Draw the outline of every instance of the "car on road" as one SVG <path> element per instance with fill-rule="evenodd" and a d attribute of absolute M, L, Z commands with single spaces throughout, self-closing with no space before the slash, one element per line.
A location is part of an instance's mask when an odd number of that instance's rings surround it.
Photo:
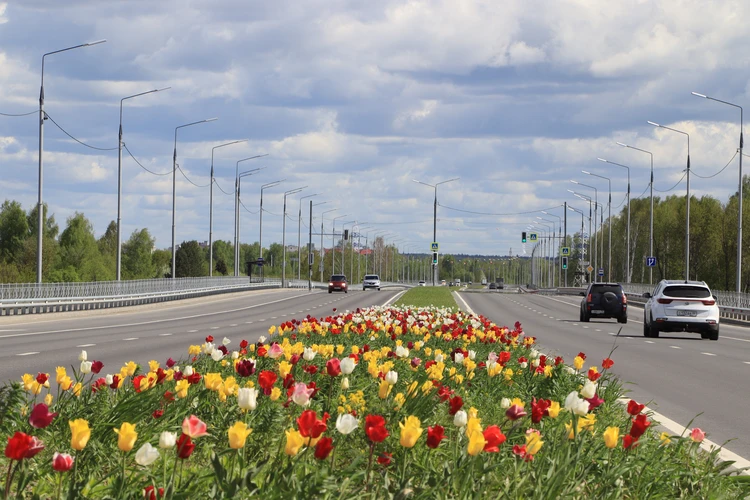
<path fill-rule="evenodd" d="M 496 290 L 497 288 L 497 286 L 495 282 L 490 282 L 488 286 L 488 289 L 492 290 Z"/>
<path fill-rule="evenodd" d="M 380 280 L 378 275 L 370 274 L 372 275 L 365 275 L 363 281 L 363 290 L 367 290 L 368 288 L 372 288 L 376 289 L 380 292 L 381 286 Z"/>
<path fill-rule="evenodd" d="M 616 318 L 619 323 L 627 323 L 627 298 L 622 286 L 618 283 L 591 283 L 588 287 L 586 291 L 581 293 L 584 297 L 580 305 L 580 313 L 579 318 L 581 322 L 588 322 L 592 318 Z"/>
<path fill-rule="evenodd" d="M 424 280 L 420 280 L 418 284 L 420 286 L 426 286 L 426 282 Z"/>
<path fill-rule="evenodd" d="M 345 275 L 335 274 L 330 277 L 328 288 L 328 293 L 332 293 L 334 291 L 343 291 L 344 293 L 348 293 L 348 287 L 347 280 Z"/>
<path fill-rule="evenodd" d="M 648 299 L 644 307 L 643 333 L 645 337 L 655 338 L 659 336 L 660 332 L 686 332 L 699 333 L 702 339 L 719 340 L 720 313 L 716 298 L 706 283 L 702 281 L 662 280 L 657 285 L 652 293 L 644 293 L 643 297 Z"/>

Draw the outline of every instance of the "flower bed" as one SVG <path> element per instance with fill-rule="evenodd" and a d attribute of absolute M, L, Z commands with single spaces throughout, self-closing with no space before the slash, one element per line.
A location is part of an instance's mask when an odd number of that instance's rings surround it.
<path fill-rule="evenodd" d="M 299 498 L 410 495 L 429 497 L 461 497 L 503 495 L 512 498 L 696 498 L 710 493 L 716 497 L 740 498 L 749 488 L 726 473 L 727 464 L 699 450 L 700 429 L 684 437 L 655 434 L 651 419 L 634 400 L 624 408 L 615 401 L 623 395 L 620 383 L 608 372 L 613 360 L 589 360 L 583 352 L 570 362 L 538 353 L 535 338 L 524 333 L 519 323 L 510 328 L 498 326 L 483 318 L 445 309 L 373 308 L 319 318 L 308 317 L 272 327 L 267 338 L 253 344 L 245 340 L 206 338 L 203 344 L 190 346 L 184 360 L 151 361 L 144 369 L 130 362 L 114 372 L 81 352 L 79 369 L 56 368 L 52 385 L 47 374 L 30 375 L 0 390 L 0 431 L 7 439 L 2 487 L 5 496 L 89 498 L 193 498 L 230 497 Z"/>

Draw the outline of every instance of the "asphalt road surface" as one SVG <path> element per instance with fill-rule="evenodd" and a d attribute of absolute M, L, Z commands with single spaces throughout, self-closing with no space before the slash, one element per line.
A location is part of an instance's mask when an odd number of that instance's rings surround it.
<path fill-rule="evenodd" d="M 709 439 L 718 444 L 731 440 L 725 447 L 744 458 L 750 457 L 750 399 L 747 394 L 750 377 L 750 328 L 722 323 L 719 341 L 702 340 L 697 333 L 661 333 L 659 338 L 652 339 L 643 337 L 643 309 L 629 303 L 628 324 L 619 324 L 613 319 L 592 320 L 588 323 L 579 322 L 580 296 L 545 296 L 533 294 L 478 293 L 461 293 L 462 297 L 475 313 L 486 316 L 498 324 L 512 326 L 515 321 L 520 321 L 526 334 L 536 336 L 542 352 L 548 355 L 561 355 L 568 364 L 582 350 L 587 356 L 586 366 L 597 365 L 616 347 L 611 357 L 615 363 L 611 370 L 624 382 L 630 397 L 684 426 L 699 427 L 706 432 Z"/>

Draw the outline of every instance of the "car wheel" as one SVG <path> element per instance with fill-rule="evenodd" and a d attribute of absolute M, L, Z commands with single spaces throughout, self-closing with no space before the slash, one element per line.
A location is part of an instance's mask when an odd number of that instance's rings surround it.
<path fill-rule="evenodd" d="M 345 290 L 345 293 L 348 293 L 348 290 Z"/>
<path fill-rule="evenodd" d="M 627 316 L 622 316 L 624 317 L 617 318 L 618 323 L 627 324 Z"/>
<path fill-rule="evenodd" d="M 717 327 L 718 328 L 714 331 L 709 332 L 709 339 L 713 341 L 717 341 L 719 337 L 719 328 Z"/>
<path fill-rule="evenodd" d="M 330 295 L 332 292 L 332 290 L 329 289 L 328 292 Z"/>
<path fill-rule="evenodd" d="M 652 321 L 649 327 L 649 337 L 654 338 L 658 338 L 659 336 L 659 331 L 658 326 L 653 323 L 653 321 Z"/>
<path fill-rule="evenodd" d="M 382 290 L 380 289 L 382 288 L 377 288 L 378 291 Z"/>
<path fill-rule="evenodd" d="M 588 322 L 590 321 L 590 317 L 584 312 L 582 315 L 582 321 L 584 322 Z"/>
<path fill-rule="evenodd" d="M 584 320 L 584 315 L 583 311 L 579 311 L 579 322 L 583 322 Z"/>

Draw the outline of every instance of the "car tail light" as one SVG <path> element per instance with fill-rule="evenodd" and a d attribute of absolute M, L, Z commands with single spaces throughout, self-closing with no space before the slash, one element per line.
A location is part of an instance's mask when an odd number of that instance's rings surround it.
<path fill-rule="evenodd" d="M 674 300 L 672 299 L 660 298 L 656 300 L 658 301 L 657 302 L 661 304 L 669 304 Z"/>
<path fill-rule="evenodd" d="M 592 303 L 593 302 L 592 295 L 593 294 L 588 294 L 586 301 L 589 303 Z"/>
<path fill-rule="evenodd" d="M 712 299 L 707 299 L 709 300 L 702 300 L 702 303 L 705 305 L 710 306 L 715 305 L 716 301 Z"/>
<path fill-rule="evenodd" d="M 622 297 L 621 301 L 622 303 L 623 304 L 627 304 L 627 298 L 625 294 L 623 292 Z"/>

